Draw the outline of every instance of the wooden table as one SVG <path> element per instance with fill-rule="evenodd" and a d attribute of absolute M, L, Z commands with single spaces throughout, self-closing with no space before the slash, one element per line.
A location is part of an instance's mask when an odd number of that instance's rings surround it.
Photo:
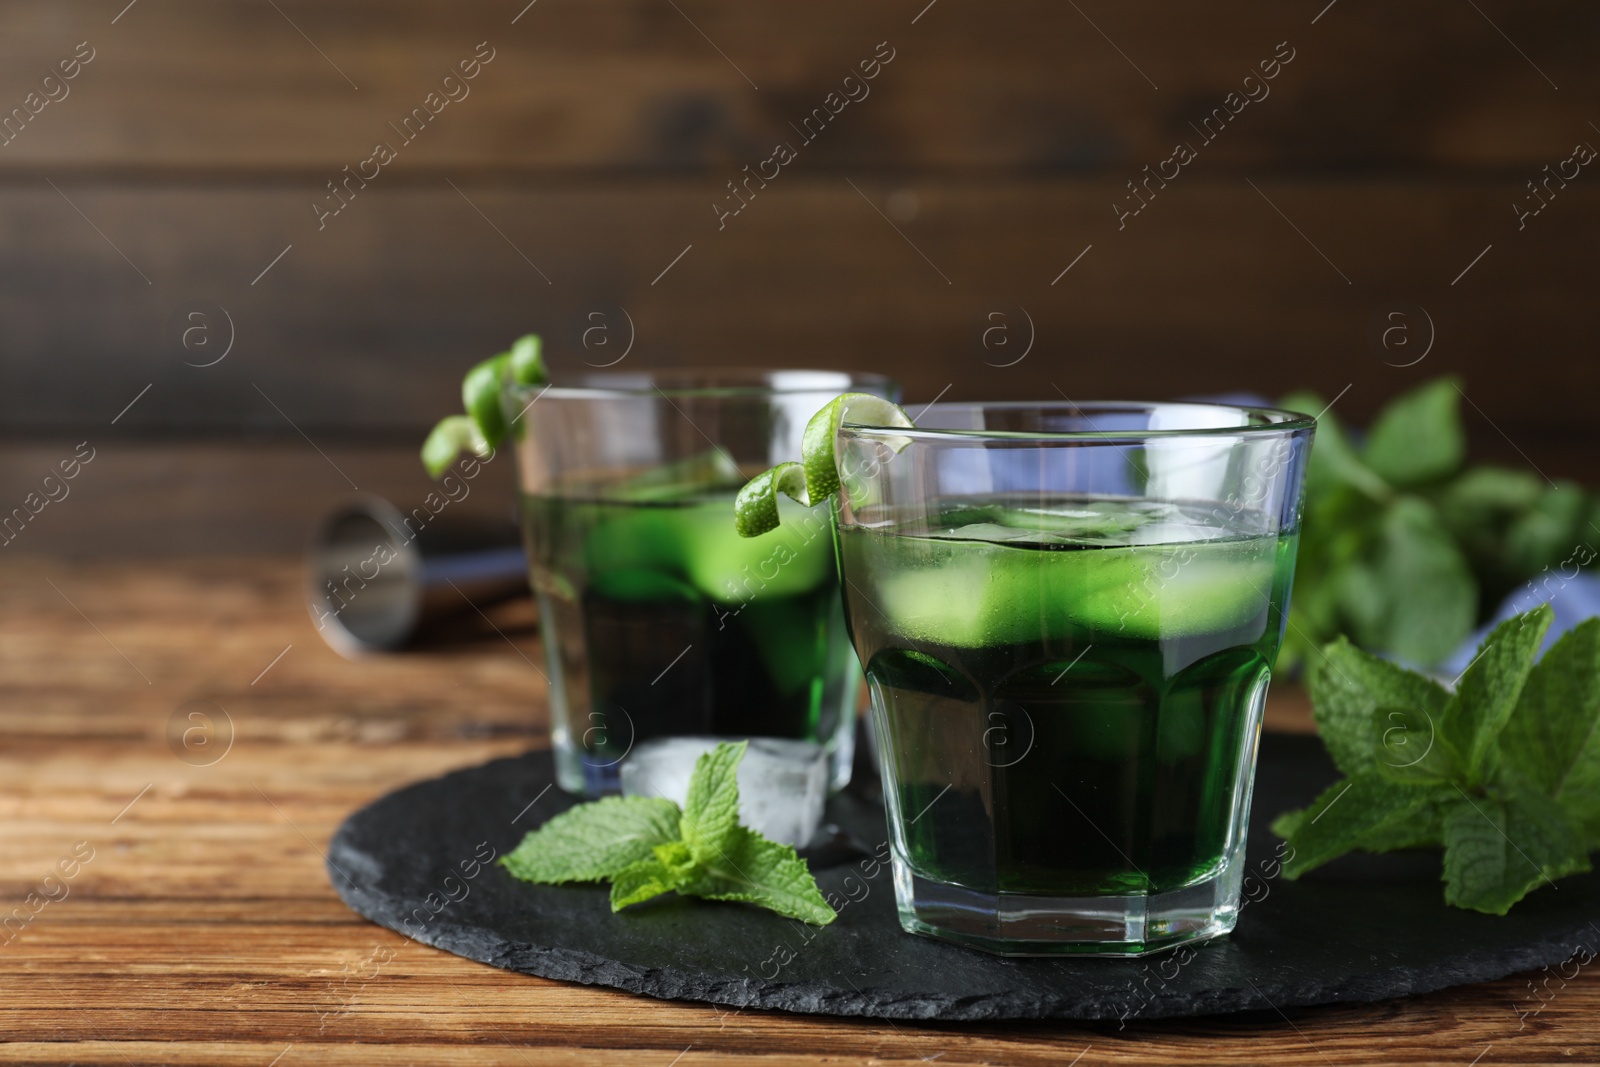
<path fill-rule="evenodd" d="M 320 852 L 344 814 L 399 784 L 544 743 L 545 712 L 530 608 L 510 604 L 477 636 L 418 653 L 348 663 L 324 647 L 301 605 L 294 563 L 260 558 L 191 563 L 74 564 L 9 558 L 0 573 L 0 914 L 19 907 L 33 917 L 0 948 L 0 1062 L 103 1064 L 231 1064 L 286 1067 L 304 1063 L 651 1064 L 882 1062 L 1097 1064 L 1235 1063 L 1485 1065 L 1600 1061 L 1600 984 L 1590 967 L 1565 984 L 1553 971 L 1382 1004 L 1139 1024 L 938 1026 L 730 1011 L 512 975 L 411 942 L 348 912 L 329 886 Z M 1287 689 L 1270 711 L 1274 725 L 1305 728 L 1304 701 Z M 234 728 L 229 748 L 214 709 L 211 726 L 188 713 L 215 704 Z M 43 883 L 62 859 L 74 877 Z"/>

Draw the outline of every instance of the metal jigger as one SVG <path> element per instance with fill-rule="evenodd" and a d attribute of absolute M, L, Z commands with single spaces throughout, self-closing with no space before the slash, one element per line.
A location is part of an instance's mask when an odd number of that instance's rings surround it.
<path fill-rule="evenodd" d="M 359 494 L 342 501 L 316 525 L 307 547 L 307 602 L 312 619 L 329 645 L 345 656 L 401 649 L 437 620 L 529 593 L 525 555 L 513 522 L 433 513 L 422 507 L 406 517 L 389 501 L 371 494 Z"/>

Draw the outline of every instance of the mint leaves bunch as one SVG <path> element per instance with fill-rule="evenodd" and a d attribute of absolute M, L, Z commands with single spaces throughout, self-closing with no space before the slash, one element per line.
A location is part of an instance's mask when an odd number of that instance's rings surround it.
<path fill-rule="evenodd" d="M 546 383 L 548 376 L 543 362 L 541 341 L 538 335 L 528 334 L 515 341 L 508 350 L 481 362 L 468 371 L 462 382 L 463 404 L 466 414 L 446 417 L 437 424 L 424 442 L 421 453 L 423 464 L 433 478 L 440 477 L 462 451 L 469 451 L 481 457 L 488 456 L 503 440 L 509 429 L 502 406 L 502 391 L 508 384 L 535 385 Z"/>
<path fill-rule="evenodd" d="M 1354 849 L 1381 852 L 1414 847 L 1443 846 L 1445 902 L 1458 907 L 1501 915 L 1530 891 L 1561 876 L 1590 870 L 1589 851 L 1600 847 L 1600 618 L 1590 620 L 1564 635 L 1535 666 L 1534 660 L 1553 615 L 1548 605 L 1510 619 L 1490 633 L 1453 693 L 1428 678 L 1356 649 L 1341 637 L 1311 667 L 1309 679 L 1316 719 L 1327 750 L 1345 776 L 1307 808 L 1278 817 L 1271 828 L 1294 848 L 1283 873 L 1292 879 Z"/>
<path fill-rule="evenodd" d="M 1466 451 L 1458 380 L 1445 376 L 1400 396 L 1381 412 L 1358 448 L 1333 415 L 1323 413 L 1306 475 L 1305 505 L 1289 631 L 1280 666 L 1315 658 L 1318 646 L 1344 632 L 1362 647 L 1427 666 L 1444 660 L 1504 597 L 1545 568 L 1588 565 L 1597 555 L 1588 545 L 1600 543 L 1600 507 L 1591 495 L 1570 481 L 1549 485 L 1533 471 L 1487 466 L 1463 467 Z M 1290 410 L 1323 411 L 1323 399 L 1298 393 L 1281 401 Z"/>
<path fill-rule="evenodd" d="M 672 891 L 702 898 L 750 903 L 796 919 L 825 926 L 837 916 L 823 898 L 810 871 L 791 846 L 775 843 L 738 823 L 739 797 L 736 773 L 748 743 L 721 743 L 696 761 L 684 807 L 664 798 L 610 797 L 573 807 L 528 834 L 518 847 L 499 861 L 515 878 L 545 884 L 610 880 L 612 912 Z"/>

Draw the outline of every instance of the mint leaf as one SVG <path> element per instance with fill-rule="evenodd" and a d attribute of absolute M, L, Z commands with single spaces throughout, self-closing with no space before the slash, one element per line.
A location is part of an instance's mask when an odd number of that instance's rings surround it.
<path fill-rule="evenodd" d="M 1441 801 L 1448 799 L 1443 790 L 1434 790 L 1430 795 L 1428 803 L 1422 806 L 1413 817 L 1392 821 L 1365 831 L 1359 846 L 1362 851 L 1378 853 L 1426 847 L 1438 847 L 1443 845 L 1442 827 L 1443 807 Z M 1283 813 L 1271 825 L 1272 832 L 1284 839 L 1293 839 L 1312 809 Z M 1455 793 L 1451 791 L 1448 796 L 1455 797 Z"/>
<path fill-rule="evenodd" d="M 1351 623 L 1353 636 L 1364 646 L 1384 650 L 1418 664 L 1433 664 L 1447 657 L 1471 631 L 1476 620 L 1478 588 L 1467 562 L 1432 506 L 1417 498 L 1401 497 L 1386 510 L 1377 531 L 1377 540 L 1363 557 L 1335 571 L 1341 606 Z"/>
<path fill-rule="evenodd" d="M 1440 733 L 1465 759 L 1468 781 L 1477 781 L 1488 753 L 1517 704 L 1553 613 L 1547 604 L 1502 623 L 1484 641 L 1477 656 L 1462 675 L 1455 695 L 1441 716 Z"/>
<path fill-rule="evenodd" d="M 726 852 L 730 837 L 738 824 L 739 803 L 737 768 L 747 748 L 747 742 L 732 744 L 724 742 L 699 757 L 691 777 L 682 817 L 682 839 L 698 862 L 706 865 Z"/>
<path fill-rule="evenodd" d="M 1282 813 L 1270 824 L 1271 831 L 1282 839 L 1292 839 L 1306 818 L 1306 808 Z"/>
<path fill-rule="evenodd" d="M 1544 482 L 1532 471 L 1492 466 L 1478 466 L 1465 471 L 1446 488 L 1441 499 L 1441 505 L 1447 516 L 1460 519 L 1464 525 L 1475 525 L 1496 514 L 1504 512 L 1523 512 L 1533 507 L 1542 498 Z"/>
<path fill-rule="evenodd" d="M 1317 429 L 1306 473 L 1307 496 L 1315 497 L 1340 485 L 1348 486 L 1375 500 L 1387 500 L 1392 494 L 1391 488 L 1360 457 L 1348 438 L 1339 420 L 1327 410 L 1329 406 L 1321 397 L 1311 393 L 1295 393 L 1282 399 L 1280 406 L 1289 410 L 1306 412 L 1323 411 L 1317 419 Z"/>
<path fill-rule="evenodd" d="M 1517 518 L 1533 510 L 1545 494 L 1544 482 L 1531 471 L 1480 465 L 1465 471 L 1445 485 L 1437 495 L 1436 501 L 1445 524 L 1470 554 L 1503 556 L 1506 533 Z M 1503 566 L 1506 560 L 1495 560 Z"/>
<path fill-rule="evenodd" d="M 1534 510 L 1546 492 L 1543 480 L 1531 471 L 1485 466 L 1469 469 L 1443 486 L 1435 498 L 1441 517 L 1469 560 L 1479 581 L 1484 603 L 1495 603 L 1550 560 L 1542 559 L 1529 568 L 1508 544 L 1508 534 L 1521 517 Z"/>
<path fill-rule="evenodd" d="M 1343 636 L 1308 660 L 1309 686 L 1319 733 L 1339 769 L 1349 776 L 1373 766 L 1385 744 L 1385 737 L 1396 740 L 1396 735 L 1387 733 L 1394 723 L 1374 724 L 1374 717 L 1379 708 L 1414 709 L 1436 721 L 1449 699 L 1449 692 L 1430 679 L 1353 647 Z M 1400 757 L 1390 750 L 1384 757 L 1402 763 L 1416 753 Z"/>
<path fill-rule="evenodd" d="M 632 797 L 609 797 L 569 809 L 527 834 L 518 847 L 498 861 L 514 876 L 525 881 L 548 883 L 601 880 L 614 877 L 627 868 L 653 858 L 655 847 L 679 839 L 679 813 L 676 803 L 660 798 Z"/>
<path fill-rule="evenodd" d="M 627 906 L 645 901 L 683 886 L 685 881 L 695 876 L 698 869 L 687 847 L 681 841 L 675 840 L 654 846 L 652 858 L 628 866 L 615 874 L 612 883 L 610 897 L 611 908 L 614 913 Z"/>
<path fill-rule="evenodd" d="M 1446 785 L 1462 775 L 1461 759 L 1437 729 L 1438 717 L 1419 707 L 1381 707 L 1374 713 L 1373 728 L 1379 735 L 1379 754 L 1374 766 L 1378 773 L 1393 782 L 1424 785 Z"/>
<path fill-rule="evenodd" d="M 1558 877 L 1591 869 L 1583 844 L 1558 803 L 1532 790 L 1512 789 L 1474 798 L 1464 793 L 1445 815 L 1443 827 L 1445 838 L 1444 870 L 1446 903 L 1500 916 L 1531 890 Z"/>
<path fill-rule="evenodd" d="M 1455 471 L 1464 461 L 1466 446 L 1465 435 L 1460 416 L 1460 392 L 1455 377 L 1444 377 L 1427 383 L 1398 397 L 1386 406 L 1369 432 L 1364 453 L 1365 462 L 1375 472 L 1394 486 L 1411 486 L 1445 477 Z"/>
<path fill-rule="evenodd" d="M 791 846 L 775 843 L 742 826 L 736 826 L 725 839 L 720 854 L 679 887 L 681 892 L 711 899 L 738 901 L 759 905 L 783 915 L 816 924 L 830 924 L 838 914 L 825 901 L 805 863 Z"/>
<path fill-rule="evenodd" d="M 1506 532 L 1505 553 L 1522 575 L 1537 576 L 1544 567 L 1558 565 L 1567 553 L 1572 552 L 1575 544 L 1585 542 L 1592 532 L 1584 528 L 1590 508 L 1590 497 L 1581 487 L 1564 482 L 1544 490 L 1534 507 L 1521 513 Z"/>
<path fill-rule="evenodd" d="M 614 913 L 628 906 L 648 900 L 677 888 L 677 880 L 671 871 L 657 859 L 651 858 L 624 868 L 613 876 L 610 894 L 611 909 Z"/>
<path fill-rule="evenodd" d="M 1500 734 L 1498 747 L 1503 766 L 1566 806 L 1571 817 L 1591 842 L 1600 842 L 1600 618 L 1591 618 L 1561 637 L 1527 676 L 1517 707 Z"/>
<path fill-rule="evenodd" d="M 1364 841 L 1369 834 L 1392 834 L 1419 823 L 1437 797 L 1436 790 L 1392 782 L 1370 769 L 1334 784 L 1302 812 L 1291 813 L 1274 822 L 1274 831 L 1286 832 L 1294 855 L 1284 866 L 1284 876 L 1293 879 L 1352 850 L 1366 848 Z"/>
<path fill-rule="evenodd" d="M 1428 803 L 1409 818 L 1369 831 L 1363 838 L 1361 849 L 1372 854 L 1419 848 L 1444 846 L 1443 817 L 1450 798 L 1458 795 L 1452 789 L 1437 789 L 1430 791 Z"/>

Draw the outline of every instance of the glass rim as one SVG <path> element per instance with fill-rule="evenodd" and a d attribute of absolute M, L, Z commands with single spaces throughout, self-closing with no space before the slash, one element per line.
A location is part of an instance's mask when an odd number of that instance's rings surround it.
<path fill-rule="evenodd" d="M 1205 437 L 1278 436 L 1316 429 L 1317 418 L 1282 408 L 1197 401 L 1110 401 L 1069 402 L 1029 401 L 933 403 L 920 410 L 919 415 L 941 410 L 1055 411 L 1086 417 L 1085 413 L 1122 413 L 1169 408 L 1205 409 L 1240 413 L 1250 420 L 1245 425 L 1131 430 L 1075 430 L 1065 431 L 966 429 L 892 426 L 843 420 L 840 433 L 860 431 L 922 441 L 954 440 L 989 440 L 1015 442 L 1068 443 L 1074 442 L 1103 443 Z"/>
<path fill-rule="evenodd" d="M 714 398 L 751 398 L 786 395 L 831 394 L 856 390 L 863 386 L 889 389 L 899 384 L 885 375 L 869 372 L 806 368 L 780 368 L 689 366 L 622 371 L 598 370 L 556 376 L 548 384 L 512 385 L 507 389 L 512 396 L 525 397 L 535 393 L 541 398 L 563 399 Z"/>

